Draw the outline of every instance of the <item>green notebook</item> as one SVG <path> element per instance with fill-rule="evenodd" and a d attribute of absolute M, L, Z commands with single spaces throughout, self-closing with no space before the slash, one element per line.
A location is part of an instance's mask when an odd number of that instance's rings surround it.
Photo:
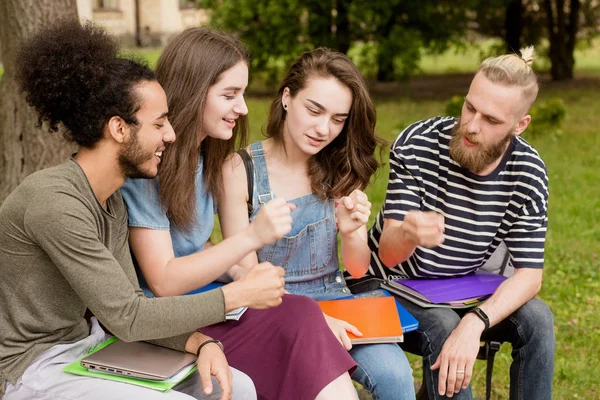
<path fill-rule="evenodd" d="M 63 368 L 65 372 L 77 375 L 97 378 L 121 382 L 135 385 L 163 392 L 167 392 L 190 375 L 192 373 L 197 370 L 197 366 L 194 364 L 192 368 L 188 371 L 180 376 L 178 380 L 154 381 L 146 380 L 135 378 L 90 371 L 80 365 L 81 360 L 77 360 Z M 117 337 L 112 337 L 92 350 L 88 355 L 93 353 L 107 346 L 117 340 Z"/>

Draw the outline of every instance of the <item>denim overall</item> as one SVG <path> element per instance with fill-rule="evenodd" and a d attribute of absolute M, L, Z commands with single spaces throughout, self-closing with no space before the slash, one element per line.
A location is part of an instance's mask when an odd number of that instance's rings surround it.
<path fill-rule="evenodd" d="M 258 251 L 258 261 L 263 262 L 268 261 L 275 265 L 284 267 L 285 272 L 285 289 L 293 294 L 308 296 L 318 301 L 335 299 L 351 295 L 339 270 L 337 236 L 335 217 L 335 205 L 333 200 L 322 201 L 313 193 L 287 201 L 295 204 L 297 208 L 292 213 L 292 229 L 289 234 L 273 244 Z M 377 344 L 373 345 L 356 345 L 350 350 L 350 354 L 359 365 L 352 378 L 370 391 L 374 400 L 407 400 L 415 398 L 414 385 L 410 365 L 402 349 L 397 344 Z M 262 142 L 255 142 L 250 147 L 250 152 L 254 165 L 254 174 L 253 211 L 249 220 L 254 219 L 262 206 L 274 197 L 269 184 L 267 167 Z"/>
<path fill-rule="evenodd" d="M 337 230 L 335 219 L 335 205 L 333 200 L 322 201 L 313 193 L 287 201 L 298 207 L 291 214 L 293 219 L 291 232 L 286 236 L 271 245 L 266 246 L 257 252 L 259 262 L 270 261 L 273 265 L 282 266 L 285 271 L 285 289 L 293 294 L 306 295 L 318 301 L 348 296 L 350 292 L 347 288 L 342 274 L 339 269 L 338 256 Z M 249 220 L 253 220 L 262 206 L 274 197 L 270 187 L 262 142 L 257 142 L 249 146 L 254 165 L 254 186 L 253 201 L 254 209 Z"/>

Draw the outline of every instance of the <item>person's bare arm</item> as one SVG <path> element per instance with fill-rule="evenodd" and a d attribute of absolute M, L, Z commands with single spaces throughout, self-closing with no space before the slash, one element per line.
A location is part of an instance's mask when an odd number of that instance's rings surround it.
<path fill-rule="evenodd" d="M 371 205 L 365 193 L 356 188 L 350 195 L 340 198 L 337 203 L 336 212 L 336 219 L 341 238 L 342 258 L 345 269 L 355 278 L 359 278 L 365 275 L 369 267 L 371 251 L 368 245 L 366 225 L 370 214 Z"/>
<path fill-rule="evenodd" d="M 199 252 L 181 257 L 175 257 L 170 231 L 136 227 L 129 227 L 129 241 L 140 268 L 150 288 L 156 296 L 163 297 L 183 294 L 203 286 L 215 280 L 250 252 L 261 246 L 260 239 L 249 230 L 243 231 L 236 235 L 225 240 L 217 245 L 209 247 Z"/>

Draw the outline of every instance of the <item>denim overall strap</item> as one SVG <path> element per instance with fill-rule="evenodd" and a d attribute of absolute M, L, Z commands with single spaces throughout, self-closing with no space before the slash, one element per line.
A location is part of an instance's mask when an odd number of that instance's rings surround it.
<path fill-rule="evenodd" d="M 254 176 L 255 182 L 255 187 L 253 196 L 254 208 L 253 217 L 261 206 L 265 204 L 274 198 L 269 182 L 268 177 L 267 168 L 264 150 L 262 146 L 262 142 L 258 141 L 250 145 L 250 154 L 254 163 L 255 172 Z"/>

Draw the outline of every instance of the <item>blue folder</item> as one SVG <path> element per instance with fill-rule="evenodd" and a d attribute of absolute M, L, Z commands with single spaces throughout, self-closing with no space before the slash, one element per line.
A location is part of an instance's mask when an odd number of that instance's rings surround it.
<path fill-rule="evenodd" d="M 225 285 L 224 283 L 218 282 L 215 281 L 208 284 L 191 292 L 185 294 L 188 294 L 186 295 L 196 294 L 204 292 L 218 288 Z"/>
<path fill-rule="evenodd" d="M 418 329 L 419 324 L 415 317 L 411 314 L 396 300 L 396 304 L 402 327 L 404 334 Z M 392 296 L 389 292 L 383 289 L 378 289 L 346 297 L 344 297 L 345 299 L 354 298 L 373 297 Z M 218 288 L 224 285 L 224 283 L 216 282 L 212 282 L 205 286 L 188 293 L 189 294 L 195 294 Z"/>

